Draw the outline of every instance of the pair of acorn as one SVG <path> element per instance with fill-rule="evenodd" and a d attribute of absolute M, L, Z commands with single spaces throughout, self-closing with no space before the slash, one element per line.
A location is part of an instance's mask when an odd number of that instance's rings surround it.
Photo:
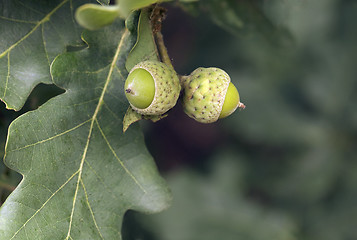
<path fill-rule="evenodd" d="M 159 61 L 144 61 L 133 67 L 128 76 L 125 83 L 125 94 L 132 108 L 141 115 L 162 115 L 175 105 L 180 95 L 181 89 L 183 89 L 183 107 L 186 114 L 197 121 L 204 123 L 211 123 L 228 116 L 234 112 L 237 108 L 245 108 L 244 104 L 239 101 L 239 94 L 236 88 L 231 82 L 229 75 L 224 71 L 218 68 L 198 68 L 192 72 L 189 76 L 183 76 L 179 78 L 174 69 Z"/>

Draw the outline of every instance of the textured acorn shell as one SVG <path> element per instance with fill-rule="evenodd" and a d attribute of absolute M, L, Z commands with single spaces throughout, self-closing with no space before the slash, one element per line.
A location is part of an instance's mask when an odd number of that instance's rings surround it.
<path fill-rule="evenodd" d="M 217 121 L 221 112 L 227 91 L 230 81 L 231 81 L 229 75 L 224 71 L 220 69 L 211 67 L 212 68 L 198 68 L 191 73 L 187 78 L 184 83 L 183 107 L 186 114 L 197 121 L 204 123 L 211 123 Z"/>
<path fill-rule="evenodd" d="M 176 103 L 178 99 L 181 89 L 180 83 L 177 75 L 175 71 L 162 62 L 156 61 L 143 61 L 133 67 L 129 74 L 135 70 L 139 68 L 147 70 L 153 78 L 155 83 L 155 93 L 154 98 L 151 104 L 147 108 L 143 109 L 137 108 L 131 104 L 132 108 L 139 113 L 145 115 L 159 115 L 163 114 L 173 107 Z"/>

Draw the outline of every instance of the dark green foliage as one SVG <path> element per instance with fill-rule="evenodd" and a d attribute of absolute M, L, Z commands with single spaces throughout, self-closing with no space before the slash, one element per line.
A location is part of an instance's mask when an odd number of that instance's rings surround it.
<path fill-rule="evenodd" d="M 298 239 L 315 240 L 356 239 L 357 202 L 357 123 L 356 98 L 357 87 L 356 52 L 357 30 L 354 24 L 357 20 L 357 2 L 331 0 L 327 1 L 267 1 L 261 9 L 272 24 L 288 30 L 293 40 L 288 44 L 276 45 L 255 29 L 249 30 L 249 36 L 244 35 L 238 39 L 208 24 L 209 15 L 201 14 L 188 21 L 196 21 L 194 26 L 177 27 L 177 32 L 167 31 L 169 50 L 173 58 L 184 60 L 175 62 L 180 73 L 188 73 L 198 66 L 219 66 L 227 71 L 240 92 L 241 100 L 248 106 L 245 110 L 234 114 L 214 125 L 199 125 L 184 116 L 179 108 L 150 132 L 148 142 L 162 169 L 169 169 L 168 180 L 173 189 L 174 201 L 172 208 L 156 216 L 145 217 L 138 215 L 131 217 L 144 226 L 145 231 L 137 230 L 137 236 L 148 230 L 158 239 L 166 240 L 177 239 L 216 239 L 268 239 Z M 185 15 L 170 13 L 165 26 L 175 26 L 176 19 Z M 188 52 L 174 50 L 189 36 Z M 279 228 L 269 227 L 265 220 L 274 225 L 276 219 L 280 219 Z M 189 170 L 176 170 L 176 166 L 184 163 Z M 218 169 L 230 166 L 222 175 L 217 174 Z M 249 222 L 260 210 L 264 209 L 254 221 Z M 159 132 L 166 132 L 166 136 L 155 136 Z M 242 218 L 251 208 L 255 211 Z M 215 223 L 223 212 L 225 217 Z M 171 163 L 161 159 L 171 159 Z M 231 211 L 224 210 L 228 205 Z M 276 234 L 273 238 L 268 232 Z M 172 150 L 159 151 L 163 148 Z"/>
<path fill-rule="evenodd" d="M 122 131 L 122 120 L 128 105 L 122 90 L 127 73 L 125 61 L 136 40 L 124 26 L 123 21 L 118 21 L 109 27 L 96 31 L 84 31 L 81 37 L 88 47 L 75 49 L 57 56 L 51 63 L 51 76 L 55 85 L 64 90 L 59 92 L 35 110 L 27 112 L 12 122 L 8 130 L 4 161 L 7 166 L 24 176 L 22 181 L 7 199 L 0 209 L 0 239 L 121 239 L 121 224 L 124 213 L 129 209 L 146 212 L 156 212 L 168 207 L 171 199 L 170 193 L 163 179 L 159 176 L 152 157 L 147 152 L 140 129 L 134 126 L 124 135 Z M 11 186 L 3 185 L 10 190 Z M 31 100 L 37 100 L 34 96 Z"/>

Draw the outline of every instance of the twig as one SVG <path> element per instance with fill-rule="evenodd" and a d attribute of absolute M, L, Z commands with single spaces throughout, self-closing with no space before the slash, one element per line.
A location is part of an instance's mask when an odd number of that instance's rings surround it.
<path fill-rule="evenodd" d="M 155 35 L 159 52 L 161 57 L 161 60 L 168 66 L 174 69 L 173 65 L 172 64 L 171 60 L 168 54 L 167 48 L 165 46 L 162 33 L 160 32 L 156 32 Z"/>

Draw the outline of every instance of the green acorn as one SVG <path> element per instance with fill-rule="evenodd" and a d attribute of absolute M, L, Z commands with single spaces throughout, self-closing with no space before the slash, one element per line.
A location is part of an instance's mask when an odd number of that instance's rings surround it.
<path fill-rule="evenodd" d="M 238 108 L 245 108 L 244 104 L 240 102 L 239 94 L 235 86 L 231 82 L 229 75 L 224 71 L 220 69 L 211 67 L 212 68 L 199 68 L 195 70 L 187 77 L 183 81 L 184 92 L 183 97 L 183 105 L 185 113 L 192 118 L 199 122 L 206 123 L 211 123 L 217 121 L 218 119 L 226 117 L 233 113 Z"/>
<path fill-rule="evenodd" d="M 178 77 L 175 71 L 162 62 L 156 61 L 143 61 L 132 68 L 125 83 L 125 94 L 132 108 L 140 114 L 147 115 L 162 115 L 175 105 L 179 96 L 181 88 Z"/>

